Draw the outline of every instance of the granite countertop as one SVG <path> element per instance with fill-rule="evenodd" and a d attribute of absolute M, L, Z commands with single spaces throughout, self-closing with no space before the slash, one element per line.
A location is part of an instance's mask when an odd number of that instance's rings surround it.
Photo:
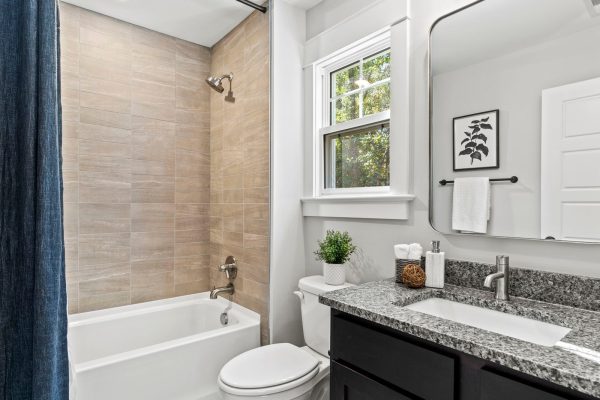
<path fill-rule="evenodd" d="M 446 284 L 445 289 L 409 289 L 391 279 L 370 283 L 326 293 L 320 296 L 320 302 L 335 309 L 397 330 L 501 365 L 596 397 L 600 397 L 600 312 L 516 297 L 507 302 L 495 300 L 493 292 Z M 403 306 L 433 297 L 437 297 L 523 316 L 572 329 L 557 345 L 550 347 L 535 344 L 403 308 Z"/>

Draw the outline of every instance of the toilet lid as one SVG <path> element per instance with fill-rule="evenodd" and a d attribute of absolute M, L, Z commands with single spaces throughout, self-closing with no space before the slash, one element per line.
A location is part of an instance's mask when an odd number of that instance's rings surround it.
<path fill-rule="evenodd" d="M 257 348 L 238 355 L 227 363 L 221 370 L 219 377 L 222 382 L 231 387 L 243 389 L 258 389 L 281 385 L 300 379 L 318 368 L 319 362 L 315 357 L 298 347 L 287 343 L 282 343 Z"/>

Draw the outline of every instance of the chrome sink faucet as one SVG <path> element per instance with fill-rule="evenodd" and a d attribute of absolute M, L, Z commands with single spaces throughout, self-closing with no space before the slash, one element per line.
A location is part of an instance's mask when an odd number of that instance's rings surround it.
<path fill-rule="evenodd" d="M 225 263 L 219 266 L 219 271 L 224 272 L 229 282 L 229 284 L 223 287 L 215 288 L 214 286 L 210 293 L 210 299 L 217 299 L 219 294 L 228 294 L 233 295 L 235 292 L 235 288 L 233 282 L 237 276 L 237 269 L 236 259 L 232 256 L 227 256 Z"/>
<path fill-rule="evenodd" d="M 496 281 L 496 299 L 505 301 L 509 300 L 508 288 L 509 284 L 509 275 L 510 277 L 509 269 L 509 256 L 499 255 L 496 258 L 497 272 L 486 276 L 484 283 L 484 287 L 491 288 L 492 286 L 492 282 Z"/>

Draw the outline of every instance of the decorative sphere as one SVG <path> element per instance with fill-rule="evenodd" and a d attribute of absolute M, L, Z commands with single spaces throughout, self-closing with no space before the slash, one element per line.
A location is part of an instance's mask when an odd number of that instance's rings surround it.
<path fill-rule="evenodd" d="M 402 282 L 410 288 L 421 288 L 425 286 L 425 280 L 426 276 L 424 271 L 419 265 L 415 264 L 409 264 L 404 267 L 402 274 Z"/>

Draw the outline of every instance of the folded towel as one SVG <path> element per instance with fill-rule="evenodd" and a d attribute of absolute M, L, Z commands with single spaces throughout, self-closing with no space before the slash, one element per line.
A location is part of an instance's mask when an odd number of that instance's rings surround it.
<path fill-rule="evenodd" d="M 452 218 L 452 229 L 458 231 L 480 233 L 486 233 L 490 216 L 491 203 L 489 178 L 456 178 L 454 184 Z"/>
<path fill-rule="evenodd" d="M 396 244 L 398 245 L 394 245 L 394 250 L 396 259 L 407 259 L 409 254 L 409 245 L 407 244 Z"/>
<path fill-rule="evenodd" d="M 406 258 L 413 260 L 420 260 L 422 256 L 423 252 L 423 249 L 421 245 L 417 243 L 414 243 L 409 245 L 409 250 L 408 257 Z"/>

